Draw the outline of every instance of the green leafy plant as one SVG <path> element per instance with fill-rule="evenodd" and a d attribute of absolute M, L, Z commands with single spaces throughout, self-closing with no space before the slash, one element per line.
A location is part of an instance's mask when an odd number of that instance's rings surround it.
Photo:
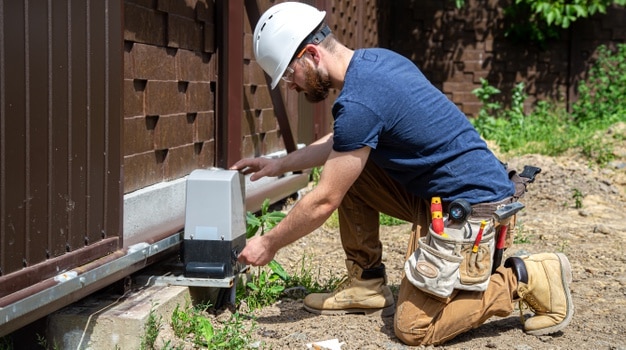
<path fill-rule="evenodd" d="M 237 291 L 237 300 L 245 300 L 250 309 L 257 309 L 271 304 L 277 301 L 285 287 L 281 281 L 286 281 L 289 277 L 282 266 L 273 259 L 268 265 L 270 270 L 260 267 L 257 270 L 256 274 L 250 274 L 250 280 L 243 286 L 238 286 Z M 246 220 L 246 237 L 251 238 L 258 234 L 262 236 L 278 224 L 287 214 L 279 211 L 269 211 L 270 203 L 269 199 L 265 199 L 261 207 L 260 214 L 256 215 L 247 211 Z"/>
<path fill-rule="evenodd" d="M 516 0 L 504 8 L 505 16 L 508 22 L 507 36 L 515 41 L 535 43 L 546 50 L 548 40 L 558 38 L 562 30 L 570 27 L 575 21 L 586 18 L 598 13 L 603 14 L 607 12 L 607 8 L 613 4 L 621 6 L 626 5 L 626 0 Z"/>
<path fill-rule="evenodd" d="M 610 50 L 604 45 L 597 47 L 597 58 L 588 72 L 586 79 L 580 82 L 578 89 L 579 99 L 572 107 L 574 120 L 578 125 L 604 127 L 618 121 L 624 121 L 626 112 L 626 78 L 626 44 L 618 44 L 615 51 Z"/>
<path fill-rule="evenodd" d="M 626 121 L 626 101 L 621 97 L 626 95 L 626 55 L 626 44 L 620 44 L 615 52 L 599 47 L 597 60 L 590 70 L 586 81 L 580 82 L 580 98 L 572 107 L 572 113 L 568 113 L 565 108 L 549 101 L 539 101 L 529 113 L 524 110 L 524 101 L 527 97 L 524 91 L 524 84 L 518 82 L 512 90 L 511 103 L 507 109 L 492 99 L 501 91 L 491 85 L 485 80 L 481 80 L 481 87 L 472 91 L 483 104 L 476 118 L 472 118 L 472 123 L 482 136 L 486 139 L 495 141 L 501 151 L 505 153 L 511 152 L 515 154 L 538 153 L 554 156 L 569 150 L 577 149 L 593 163 L 604 166 L 614 159 L 613 144 L 620 141 L 620 134 L 614 134 L 612 140 L 607 138 L 605 130 L 617 122 Z"/>
<path fill-rule="evenodd" d="M 258 233 L 262 236 L 265 233 L 270 230 L 280 222 L 286 215 L 285 213 L 278 211 L 269 211 L 270 201 L 269 199 L 265 199 L 261 207 L 260 213 L 258 216 L 253 213 L 249 211 L 246 214 L 246 238 L 251 238 Z"/>
<path fill-rule="evenodd" d="M 310 258 L 303 256 L 300 263 L 300 270 L 295 272 L 289 278 L 285 280 L 285 291 L 289 290 L 294 291 L 301 291 L 300 295 L 303 296 L 308 293 L 312 293 L 329 292 L 336 289 L 342 280 L 341 278 L 331 277 L 323 281 L 320 276 L 320 268 L 318 267 L 316 276 L 312 273 L 311 266 L 308 262 Z"/>
<path fill-rule="evenodd" d="M 188 304 L 182 309 L 178 304 L 172 314 L 170 326 L 174 332 L 175 336 L 181 339 L 186 339 L 190 337 L 194 345 L 200 347 L 208 349 L 243 349 L 251 342 L 252 338 L 251 334 L 255 326 L 253 322 L 249 328 L 244 327 L 242 320 L 243 316 L 238 313 L 234 313 L 225 321 L 216 321 L 215 326 L 206 315 L 206 311 L 210 306 L 210 304 L 203 304 L 192 307 Z"/>
<path fill-rule="evenodd" d="M 407 223 L 406 221 L 398 219 L 389 215 L 380 212 L 379 217 L 379 221 L 380 225 L 387 226 L 394 226 L 401 225 Z"/>
<path fill-rule="evenodd" d="M 530 236 L 524 231 L 523 226 L 524 225 L 517 225 L 515 231 L 513 240 L 514 244 L 526 244 L 531 242 Z"/>
<path fill-rule="evenodd" d="M 575 188 L 574 190 L 573 188 L 573 193 L 572 198 L 574 199 L 575 203 L 575 208 L 579 209 L 583 207 L 583 203 L 584 195 L 580 190 Z"/>
<path fill-rule="evenodd" d="M 160 329 L 162 325 L 162 317 L 156 315 L 154 308 L 152 308 L 149 313 L 146 323 L 143 337 L 140 345 L 140 349 L 145 350 L 155 349 L 155 345 Z"/>
<path fill-rule="evenodd" d="M 260 267 L 257 274 L 252 274 L 250 280 L 246 283 L 244 291 L 242 289 L 238 300 L 245 300 L 248 307 L 252 310 L 261 308 L 275 303 L 279 298 L 285 287 L 280 276 L 272 271 Z M 273 264 L 278 264 L 274 260 Z"/>
<path fill-rule="evenodd" d="M 36 334 L 36 338 L 37 344 L 41 347 L 45 349 L 48 349 L 53 348 L 51 349 L 56 350 L 60 349 L 57 343 L 55 342 L 51 347 L 50 345 L 45 337 L 42 336 L 38 334 Z"/>

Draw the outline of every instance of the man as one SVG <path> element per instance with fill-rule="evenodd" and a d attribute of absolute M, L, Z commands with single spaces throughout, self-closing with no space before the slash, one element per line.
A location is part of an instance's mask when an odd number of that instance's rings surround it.
<path fill-rule="evenodd" d="M 401 282 L 396 309 L 393 296 L 386 282 L 378 222 L 380 212 L 414 223 L 415 233 L 424 236 L 430 224 L 429 198 L 440 196 L 445 205 L 461 197 L 473 205 L 474 215 L 490 216 L 495 209 L 520 197 L 503 166 L 490 151 L 463 114 L 442 93 L 432 86 L 414 64 L 400 55 L 384 49 L 350 50 L 335 38 L 323 21 L 325 13 L 305 4 L 288 2 L 275 5 L 263 14 L 254 31 L 254 51 L 257 61 L 270 77 L 273 89 L 282 78 L 290 88 L 303 93 L 311 103 L 325 99 L 330 88 L 341 90 L 331 110 L 335 119 L 333 132 L 310 145 L 279 159 L 256 158 L 239 160 L 232 168 L 251 175 L 251 180 L 324 165 L 318 185 L 300 201 L 275 228 L 263 236 L 251 239 L 238 258 L 241 262 L 255 266 L 267 264 L 279 249 L 310 233 L 324 223 L 334 210 L 338 209 L 342 244 L 346 254 L 347 280 L 336 292 L 308 295 L 304 301 L 305 310 L 319 314 L 363 313 L 389 316 L 395 312 L 395 333 L 406 345 L 439 344 L 480 325 L 492 315 L 505 316 L 512 312 L 512 301 L 522 298 L 536 313 L 523 324 L 526 332 L 539 335 L 557 332 L 567 326 L 574 314 L 569 287 L 571 271 L 567 258 L 561 254 L 542 254 L 509 259 L 492 274 L 486 291 L 454 291 L 449 298 L 436 297 L 415 287 L 404 277 Z M 484 208 L 490 208 L 489 215 L 485 215 Z"/>

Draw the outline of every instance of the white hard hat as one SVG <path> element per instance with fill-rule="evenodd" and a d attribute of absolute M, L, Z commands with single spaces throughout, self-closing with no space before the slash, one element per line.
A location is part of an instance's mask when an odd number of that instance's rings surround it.
<path fill-rule="evenodd" d="M 326 12 L 320 11 L 309 5 L 297 2 L 284 2 L 271 7 L 262 15 L 255 28 L 253 39 L 253 49 L 256 60 L 261 67 L 272 78 L 271 87 L 273 90 L 279 82 L 297 49 L 308 35 L 318 28 L 324 19 Z"/>

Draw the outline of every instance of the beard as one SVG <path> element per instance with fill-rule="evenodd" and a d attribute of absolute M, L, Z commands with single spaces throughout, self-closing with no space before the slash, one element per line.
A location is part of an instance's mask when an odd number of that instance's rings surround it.
<path fill-rule="evenodd" d="M 305 78 L 305 88 L 301 90 L 304 91 L 307 100 L 312 103 L 316 103 L 322 101 L 327 98 L 329 94 L 329 90 L 331 86 L 331 82 L 328 76 L 323 77 L 320 72 L 309 65 L 306 65 Z"/>

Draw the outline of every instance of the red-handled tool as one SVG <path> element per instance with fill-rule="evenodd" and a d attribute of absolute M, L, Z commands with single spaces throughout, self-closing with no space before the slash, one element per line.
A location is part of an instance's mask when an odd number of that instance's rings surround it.
<path fill-rule="evenodd" d="M 509 222 L 512 217 L 519 211 L 524 208 L 524 204 L 517 202 L 513 202 L 499 209 L 494 212 L 494 217 L 496 221 L 500 224 L 499 232 L 497 237 L 496 248 L 494 254 L 494 258 L 493 262 L 492 273 L 495 273 L 496 269 L 501 265 L 503 253 L 506 242 L 506 238 L 508 227 Z"/>
<path fill-rule="evenodd" d="M 494 262 L 492 270 L 492 275 L 496 270 L 501 264 L 503 255 L 504 248 L 506 243 L 506 238 L 508 227 L 508 225 L 501 225 L 499 228 L 499 232 L 497 237 L 496 248 L 494 255 Z"/>
<path fill-rule="evenodd" d="M 447 237 L 447 234 L 445 234 L 444 229 L 443 211 L 442 207 L 441 198 L 439 197 L 431 197 L 431 211 L 432 227 L 434 232 L 442 236 Z"/>
<path fill-rule="evenodd" d="M 473 253 L 477 253 L 479 245 L 482 239 L 484 229 L 487 223 L 484 219 L 483 221 L 482 219 L 480 227 L 475 240 L 472 250 Z"/>

